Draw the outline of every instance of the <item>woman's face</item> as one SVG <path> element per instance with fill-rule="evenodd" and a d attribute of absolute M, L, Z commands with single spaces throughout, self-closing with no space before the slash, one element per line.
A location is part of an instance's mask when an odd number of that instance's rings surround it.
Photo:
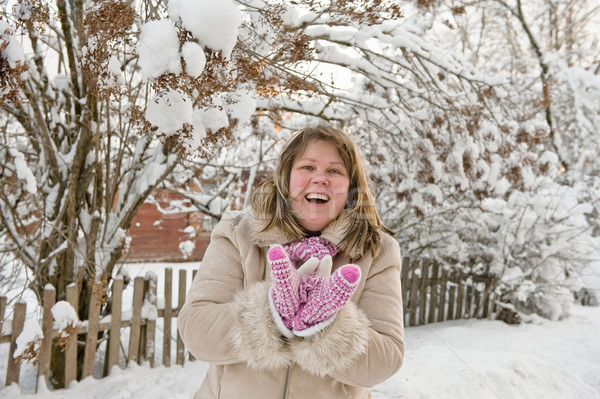
<path fill-rule="evenodd" d="M 350 183 L 348 173 L 340 156 L 334 144 L 326 141 L 319 140 L 309 142 L 303 152 L 297 157 L 292 165 L 290 176 L 290 190 L 294 215 L 299 224 L 304 228 L 311 231 L 321 231 L 333 220 L 337 218 L 342 211 L 346 203 Z"/>

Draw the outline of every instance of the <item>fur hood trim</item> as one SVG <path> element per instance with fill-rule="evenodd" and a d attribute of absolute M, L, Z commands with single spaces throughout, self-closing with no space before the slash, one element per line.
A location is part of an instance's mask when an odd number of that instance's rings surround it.
<path fill-rule="evenodd" d="M 258 215 L 252 210 L 248 210 L 247 215 L 249 219 L 254 243 L 262 247 L 266 247 L 277 244 L 283 244 L 300 240 L 305 237 L 292 237 L 288 236 L 280 229 L 276 227 L 266 231 L 264 229 L 270 221 L 268 218 Z M 322 232 L 320 236 L 335 245 L 339 246 L 346 234 L 351 228 L 351 219 L 348 214 L 348 210 L 343 210 L 339 217 L 330 223 Z M 351 258 L 357 258 L 359 254 L 357 249 L 352 249 L 347 255 Z"/>
<path fill-rule="evenodd" d="M 256 369 L 275 369 L 287 367 L 291 364 L 291 353 L 287 341 L 283 339 L 272 317 L 268 297 L 269 283 L 261 282 L 252 285 L 248 288 L 237 293 L 231 307 L 233 318 L 233 326 L 230 332 L 230 338 L 234 348 L 241 360 L 247 362 L 250 367 Z"/>

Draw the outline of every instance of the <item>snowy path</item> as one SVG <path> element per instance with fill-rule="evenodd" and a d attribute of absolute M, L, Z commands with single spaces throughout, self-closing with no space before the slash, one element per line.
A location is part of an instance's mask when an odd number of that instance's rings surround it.
<path fill-rule="evenodd" d="M 406 329 L 406 354 L 404 366 L 395 376 L 373 389 L 374 399 L 418 398 L 535 399 L 592 399 L 600 397 L 600 308 L 574 307 L 572 318 L 558 322 L 543 321 L 539 324 L 510 326 L 501 322 L 472 320 L 449 322 Z M 70 389 L 32 395 L 34 383 L 34 369 L 25 367 L 22 374 L 21 387 L 15 385 L 0 389 L 0 397 L 8 399 L 25 397 L 75 399 L 110 398 L 190 398 L 200 383 L 206 370 L 204 362 L 193 362 L 180 367 L 150 369 L 143 366 L 134 366 L 125 370 L 115 369 L 113 375 L 102 380 L 88 379 L 72 385 Z M 0 359 L 5 359 L 5 345 L 1 345 Z M 0 375 L 4 375 L 4 363 L 0 368 Z"/>

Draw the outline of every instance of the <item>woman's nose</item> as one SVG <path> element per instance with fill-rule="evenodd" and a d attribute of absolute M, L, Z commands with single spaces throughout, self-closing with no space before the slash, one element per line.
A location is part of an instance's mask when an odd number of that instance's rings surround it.
<path fill-rule="evenodd" d="M 322 173 L 318 173 L 313 177 L 312 182 L 312 183 L 319 184 L 327 184 L 328 182 L 325 175 Z"/>

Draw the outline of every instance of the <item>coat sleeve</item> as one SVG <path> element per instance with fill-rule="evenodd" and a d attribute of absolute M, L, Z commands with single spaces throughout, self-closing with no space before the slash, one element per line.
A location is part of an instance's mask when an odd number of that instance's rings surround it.
<path fill-rule="evenodd" d="M 239 251 L 228 233 L 229 227 L 226 223 L 221 222 L 216 226 L 211 235 L 211 240 L 198 271 L 193 281 L 177 320 L 180 335 L 186 346 L 195 357 L 201 360 L 223 364 L 236 362 L 236 357 L 229 342 L 220 338 L 226 336 L 232 325 L 232 313 L 230 304 L 235 294 L 243 286 L 243 271 Z"/>
<path fill-rule="evenodd" d="M 186 346 L 197 359 L 216 364 L 230 364 L 244 362 L 255 368 L 276 368 L 286 366 L 290 363 L 289 349 L 280 334 L 270 313 L 267 294 L 269 286 L 267 283 L 256 283 L 244 288 L 244 258 L 248 249 L 241 249 L 236 237 L 238 220 L 225 218 L 215 228 L 199 269 L 196 275 L 177 320 L 180 335 Z"/>
<path fill-rule="evenodd" d="M 303 368 L 316 375 L 329 375 L 345 384 L 356 386 L 371 387 L 385 380 L 394 374 L 402 365 L 404 353 L 403 307 L 402 303 L 400 273 L 401 264 L 399 244 L 388 235 L 382 251 L 374 260 L 370 268 L 363 290 L 357 303 L 349 302 L 340 312 L 330 326 L 316 334 L 310 341 L 299 341 L 291 343 L 294 360 Z"/>

